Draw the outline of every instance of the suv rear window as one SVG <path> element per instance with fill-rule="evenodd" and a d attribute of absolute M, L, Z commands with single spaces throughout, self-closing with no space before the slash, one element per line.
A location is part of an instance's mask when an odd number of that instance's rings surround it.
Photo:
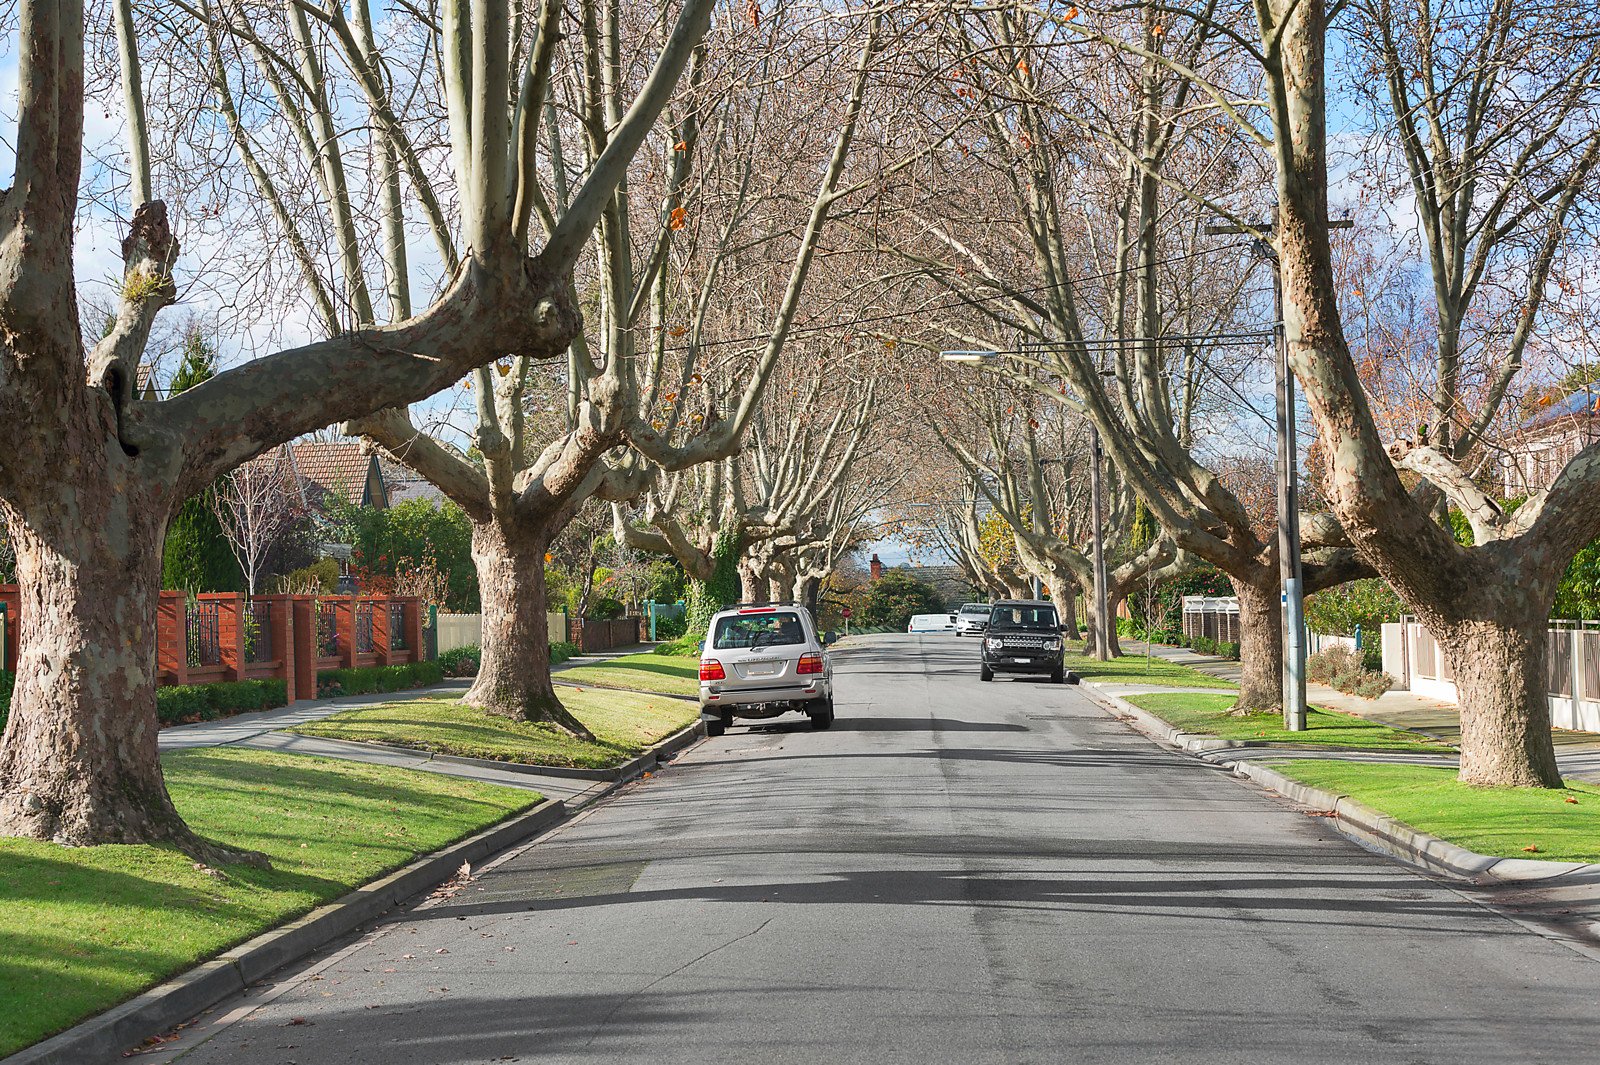
<path fill-rule="evenodd" d="M 711 645 L 715 649 L 751 649 L 762 647 L 800 644 L 805 642 L 804 630 L 798 615 L 792 612 L 766 612 L 727 616 L 717 621 Z"/>
<path fill-rule="evenodd" d="M 994 607 L 991 615 L 990 624 L 991 629 L 1024 629 L 1053 630 L 1059 627 L 1058 614 L 1053 606 L 1044 605 L 1001 604 Z"/>

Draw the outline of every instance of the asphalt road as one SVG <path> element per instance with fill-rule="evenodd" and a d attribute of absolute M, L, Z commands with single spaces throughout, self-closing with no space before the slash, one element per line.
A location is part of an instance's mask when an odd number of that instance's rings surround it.
<path fill-rule="evenodd" d="M 838 653 L 838 724 L 821 734 L 802 724 L 733 730 L 581 816 L 446 899 L 436 900 L 304 972 L 180 1059 L 186 1065 L 538 1062 L 784 1063 L 1092 1062 L 1436 1063 L 1593 1061 L 1600 1052 L 1600 965 L 1340 837 L 1320 822 L 1197 761 L 1163 751 L 1100 711 L 1075 689 L 1029 681 L 978 682 L 975 644 L 947 636 L 871 638 Z"/>

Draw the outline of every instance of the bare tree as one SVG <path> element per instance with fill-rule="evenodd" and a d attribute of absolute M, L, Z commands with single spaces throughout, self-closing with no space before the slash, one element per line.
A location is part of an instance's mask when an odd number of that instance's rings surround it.
<path fill-rule="evenodd" d="M 543 359 L 562 355 L 582 322 L 566 279 L 633 155 L 645 139 L 708 23 L 710 0 L 686 0 L 639 93 L 543 247 L 529 255 L 537 128 L 517 117 L 539 113 L 549 70 L 538 61 L 560 34 L 558 11 L 550 5 L 540 47 L 514 59 L 509 46 L 513 6 L 506 0 L 444 3 L 441 35 L 450 153 L 457 167 L 461 244 L 467 249 L 431 306 L 387 325 L 341 328 L 331 337 L 249 362 L 168 400 L 147 402 L 134 395 L 135 372 L 152 320 L 176 295 L 171 271 L 179 250 L 159 199 L 133 204 L 117 320 L 108 336 L 86 352 L 79 333 L 72 250 L 81 166 L 85 76 L 83 8 L 76 1 L 21 9 L 15 178 L 0 205 L 0 437 L 0 515 L 17 547 L 19 579 L 29 604 L 12 711 L 0 749 L 0 833 L 78 844 L 171 840 L 216 861 L 232 857 L 195 838 L 170 804 L 157 758 L 153 639 L 163 531 L 174 505 L 245 461 L 304 432 L 350 417 L 418 400 L 506 354 Z M 136 108 L 129 116 L 130 144 L 149 143 Z M 310 112 L 320 128 L 335 119 L 326 107 Z M 316 9 L 292 4 L 292 19 Z M 316 102 L 314 78 L 302 84 Z"/>
<path fill-rule="evenodd" d="M 245 576 L 247 594 L 254 597 L 262 565 L 272 550 L 303 513 L 298 503 L 300 493 L 293 482 L 294 474 L 283 450 L 279 448 L 242 465 L 218 480 L 210 496 L 210 503 L 232 552 Z"/>

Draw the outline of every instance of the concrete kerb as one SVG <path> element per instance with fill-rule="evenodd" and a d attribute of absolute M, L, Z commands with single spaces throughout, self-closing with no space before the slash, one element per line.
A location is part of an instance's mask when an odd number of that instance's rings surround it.
<path fill-rule="evenodd" d="M 1396 819 L 1365 806 L 1350 797 L 1314 788 L 1293 780 L 1273 768 L 1240 757 L 1222 761 L 1237 776 L 1251 780 L 1330 820 L 1336 829 L 1352 839 L 1435 874 L 1480 884 L 1490 881 L 1505 883 L 1600 883 L 1600 864 L 1594 864 L 1503 858 L 1481 854 L 1420 831 Z M 1130 720 L 1137 730 L 1159 742 L 1202 759 L 1220 750 L 1261 748 L 1266 745 L 1182 732 L 1157 716 L 1103 690 L 1101 683 L 1084 681 L 1081 688 L 1103 707 Z"/>
<path fill-rule="evenodd" d="M 300 959 L 451 877 L 464 862 L 475 862 L 539 834 L 568 816 L 563 801 L 547 799 L 526 811 L 405 866 L 291 922 L 256 937 L 59 1034 L 0 1060 L 0 1065 L 84 1065 L 121 1060 L 127 1050 L 154 1033 L 164 1031 L 191 1018 L 283 966 Z"/>

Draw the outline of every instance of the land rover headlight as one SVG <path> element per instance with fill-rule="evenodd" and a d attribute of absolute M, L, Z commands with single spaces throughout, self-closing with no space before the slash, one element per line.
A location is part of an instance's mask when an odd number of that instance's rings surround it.
<path fill-rule="evenodd" d="M 1003 641 L 997 638 L 990 638 L 985 641 L 986 648 L 991 651 L 1000 651 L 1003 647 Z"/>
<path fill-rule="evenodd" d="M 1054 638 L 1046 641 L 1045 645 L 1045 649 L 1052 652 L 1061 650 L 1062 644 L 1060 638 Z"/>

